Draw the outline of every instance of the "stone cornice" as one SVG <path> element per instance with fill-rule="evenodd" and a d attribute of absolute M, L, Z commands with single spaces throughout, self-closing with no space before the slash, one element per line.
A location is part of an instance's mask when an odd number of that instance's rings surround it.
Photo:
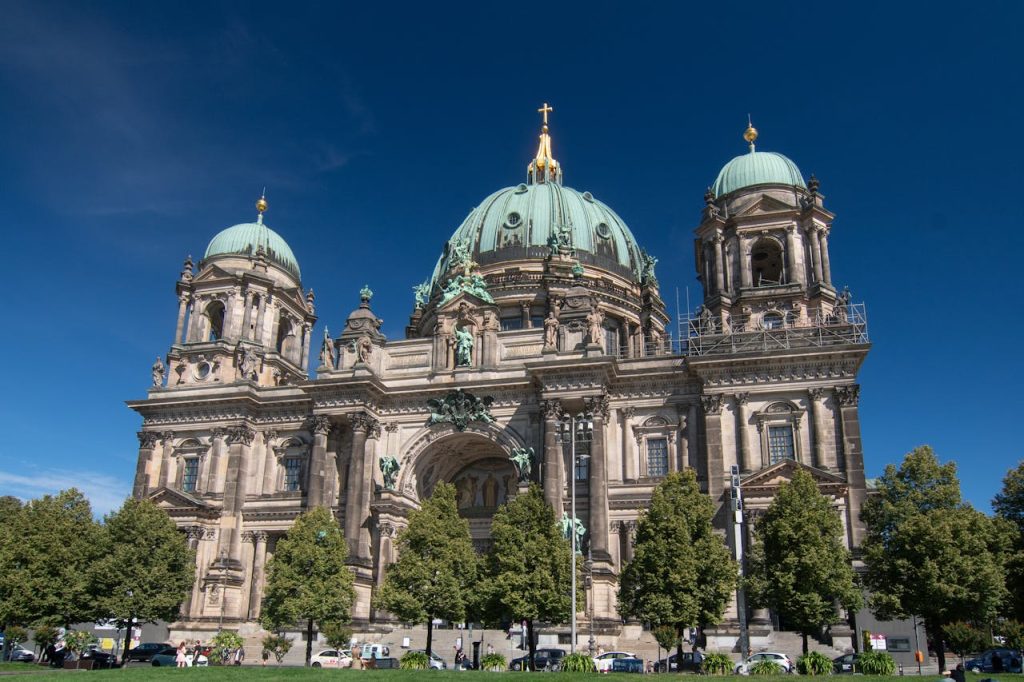
<path fill-rule="evenodd" d="M 829 381 L 854 379 L 866 355 L 868 348 L 867 344 L 860 344 L 841 349 L 831 348 L 826 351 L 810 352 L 790 352 L 765 356 L 739 358 L 726 356 L 691 358 L 688 364 L 694 374 L 702 380 L 705 386 L 716 387 L 763 385 L 777 386 L 782 384 L 812 381 Z"/>

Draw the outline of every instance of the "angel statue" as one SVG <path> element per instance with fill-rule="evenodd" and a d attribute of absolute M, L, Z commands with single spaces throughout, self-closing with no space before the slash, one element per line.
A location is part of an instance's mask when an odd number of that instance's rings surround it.
<path fill-rule="evenodd" d="M 330 336 L 328 329 L 325 326 L 323 340 L 320 355 L 320 365 L 329 369 L 334 369 L 334 350 L 333 341 Z"/>
<path fill-rule="evenodd" d="M 533 448 L 520 448 L 516 447 L 509 458 L 516 468 L 518 475 L 518 482 L 522 484 L 528 483 L 532 472 L 532 463 L 535 456 Z"/>
<path fill-rule="evenodd" d="M 581 552 L 583 538 L 585 534 L 586 530 L 584 525 L 580 519 L 576 517 L 574 525 L 572 518 L 567 513 L 563 513 L 561 521 L 561 528 L 563 536 L 567 539 L 570 539 L 571 530 L 575 526 L 575 546 L 576 551 Z"/>
<path fill-rule="evenodd" d="M 395 490 L 400 465 L 395 457 L 386 455 L 380 457 L 379 465 L 383 476 L 384 488 L 388 490 Z"/>

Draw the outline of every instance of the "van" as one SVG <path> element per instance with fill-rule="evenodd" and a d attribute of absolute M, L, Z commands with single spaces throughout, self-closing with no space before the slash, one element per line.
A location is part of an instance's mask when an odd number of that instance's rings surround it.
<path fill-rule="evenodd" d="M 372 659 L 384 659 L 390 657 L 390 651 L 388 646 L 377 643 L 367 643 L 362 646 L 360 656 L 363 660 Z"/>

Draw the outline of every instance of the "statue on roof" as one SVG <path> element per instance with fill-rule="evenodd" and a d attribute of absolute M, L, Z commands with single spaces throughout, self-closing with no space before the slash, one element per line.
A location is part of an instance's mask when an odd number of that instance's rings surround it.
<path fill-rule="evenodd" d="M 423 308 L 429 300 L 430 294 L 430 286 L 429 281 L 425 281 L 419 284 L 418 284 L 413 287 L 416 308 Z"/>
<path fill-rule="evenodd" d="M 509 458 L 516 468 L 518 476 L 519 483 L 528 483 L 532 472 L 532 465 L 535 455 L 533 448 L 521 448 L 517 447 L 513 449 Z"/>
<path fill-rule="evenodd" d="M 650 286 L 657 286 L 657 279 L 655 275 L 655 265 L 659 262 L 657 258 L 642 250 L 641 252 L 642 266 L 642 271 L 641 280 L 643 284 Z"/>
<path fill-rule="evenodd" d="M 320 355 L 320 365 L 329 369 L 335 369 L 334 358 L 334 349 L 333 342 L 326 327 L 325 326 L 323 340 Z"/>
<path fill-rule="evenodd" d="M 157 356 L 156 361 L 152 367 L 152 386 L 157 387 L 161 387 L 163 384 L 164 375 L 166 370 L 161 358 Z"/>
<path fill-rule="evenodd" d="M 474 343 L 473 334 L 469 331 L 463 328 L 456 327 L 455 332 L 456 362 L 456 366 L 470 366 L 472 363 L 472 354 Z"/>

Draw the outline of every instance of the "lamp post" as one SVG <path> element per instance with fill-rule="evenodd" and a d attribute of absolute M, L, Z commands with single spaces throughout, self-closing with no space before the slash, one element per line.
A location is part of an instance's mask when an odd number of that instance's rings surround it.
<path fill-rule="evenodd" d="M 588 557 L 584 564 L 584 569 L 586 572 L 586 587 L 589 593 L 588 606 L 589 633 L 588 646 L 589 655 L 593 658 L 596 652 L 596 641 L 594 635 L 593 581 L 592 575 L 593 569 L 593 563 L 591 553 L 588 548 Z"/>
<path fill-rule="evenodd" d="M 739 645 L 742 658 L 746 657 L 749 646 L 749 636 L 747 620 L 745 592 L 741 578 L 745 576 L 743 545 L 743 506 L 740 473 L 740 468 L 734 464 L 731 468 L 731 505 L 733 513 L 734 557 L 740 567 L 741 580 L 737 588 L 737 610 L 740 630 Z"/>
<path fill-rule="evenodd" d="M 574 415 L 564 415 L 561 424 L 563 443 L 568 441 L 570 448 L 572 471 L 570 476 L 571 490 L 571 525 L 570 529 L 571 551 L 571 653 L 575 653 L 577 638 L 577 620 L 576 597 L 577 592 L 576 569 L 577 536 L 576 497 L 576 477 L 577 467 L 580 462 L 589 460 L 589 454 L 584 453 L 577 455 L 576 449 L 577 443 L 584 444 L 589 443 L 592 432 L 593 422 L 591 415 L 584 413 Z"/>

